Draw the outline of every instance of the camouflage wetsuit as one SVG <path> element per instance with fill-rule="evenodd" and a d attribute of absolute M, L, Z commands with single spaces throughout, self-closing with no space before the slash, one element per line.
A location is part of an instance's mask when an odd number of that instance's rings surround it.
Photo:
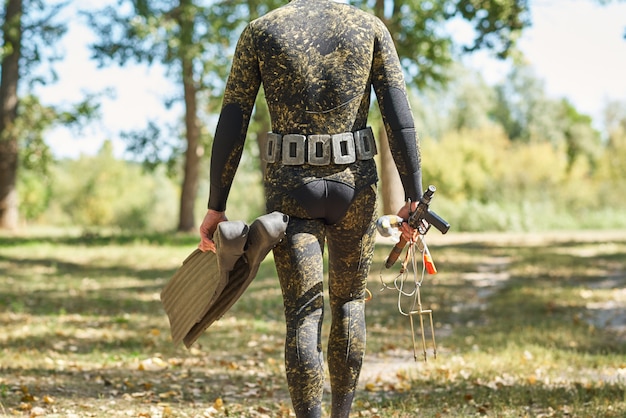
<path fill-rule="evenodd" d="M 273 132 L 280 135 L 295 134 L 310 135 L 355 132 L 366 127 L 372 85 L 381 110 L 393 156 L 399 171 L 407 198 L 417 201 L 421 194 L 421 179 L 419 149 L 399 61 L 390 35 L 380 20 L 353 7 L 327 0 L 294 0 L 248 24 L 240 38 L 225 91 L 223 106 L 216 132 L 211 164 L 211 191 L 208 208 L 224 212 L 229 190 L 242 152 L 251 113 L 260 84 L 264 86 Z M 294 408 L 298 417 L 320 417 L 323 386 L 323 356 L 321 348 L 321 328 L 323 313 L 323 247 L 327 243 L 329 254 L 329 291 L 332 322 L 328 345 L 328 360 L 331 384 L 333 417 L 348 416 L 361 368 L 365 345 L 364 294 L 374 246 L 377 174 L 374 159 L 370 158 L 347 163 L 285 165 L 279 155 L 275 162 L 268 163 L 264 176 L 268 212 L 278 210 L 290 216 L 287 237 L 273 251 L 283 295 L 286 323 L 286 360 L 287 379 Z"/>

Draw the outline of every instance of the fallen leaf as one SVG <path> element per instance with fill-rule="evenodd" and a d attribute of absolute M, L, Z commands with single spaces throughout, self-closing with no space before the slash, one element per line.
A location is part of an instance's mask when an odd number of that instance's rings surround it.
<path fill-rule="evenodd" d="M 218 398 L 214 401 L 213 406 L 216 410 L 220 410 L 221 409 L 224 407 L 223 399 L 222 398 Z"/>
<path fill-rule="evenodd" d="M 23 411 L 28 411 L 32 409 L 32 405 L 30 403 L 26 402 L 21 402 L 19 406 L 19 409 Z"/>
<path fill-rule="evenodd" d="M 20 400 L 26 403 L 35 401 L 37 399 L 32 395 L 27 393 L 22 396 Z"/>
<path fill-rule="evenodd" d="M 365 386 L 366 391 L 373 392 L 375 391 L 377 386 L 376 385 L 375 383 L 370 383 L 372 382 L 368 383 Z"/>
<path fill-rule="evenodd" d="M 179 394 L 175 391 L 171 390 L 170 391 L 162 393 L 161 393 L 158 395 L 160 399 L 168 399 L 176 396 Z"/>
<path fill-rule="evenodd" d="M 42 416 L 46 415 L 46 411 L 44 408 L 40 407 L 35 407 L 30 410 L 30 417 L 33 417 Z"/>
<path fill-rule="evenodd" d="M 160 371 L 166 369 L 169 365 L 163 359 L 156 357 L 146 359 L 140 362 L 138 366 L 138 370 L 143 371 Z"/>

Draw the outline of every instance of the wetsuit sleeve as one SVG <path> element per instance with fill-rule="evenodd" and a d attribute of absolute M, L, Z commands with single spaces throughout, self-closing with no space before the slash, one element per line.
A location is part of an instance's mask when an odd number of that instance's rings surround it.
<path fill-rule="evenodd" d="M 390 149 L 404 188 L 405 198 L 417 202 L 422 195 L 421 172 L 421 157 L 414 122 L 407 95 L 406 87 L 399 59 L 393 41 L 389 32 L 382 22 L 378 20 L 379 24 L 375 41 L 372 74 L 372 82 L 382 116 L 389 142 Z"/>
<path fill-rule="evenodd" d="M 217 125 L 212 149 L 210 175 L 210 191 L 208 208 L 220 211 L 225 211 L 226 203 L 234 177 L 240 161 L 243 150 L 251 114 L 261 82 L 258 60 L 251 25 L 248 25 L 244 30 L 237 44 L 225 90 L 222 107 Z"/>

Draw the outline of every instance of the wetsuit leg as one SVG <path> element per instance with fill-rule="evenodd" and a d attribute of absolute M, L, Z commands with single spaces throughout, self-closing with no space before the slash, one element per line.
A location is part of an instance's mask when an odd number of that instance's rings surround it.
<path fill-rule="evenodd" d="M 323 271 L 324 221 L 290 217 L 285 239 L 274 249 L 274 257 L 283 295 L 286 324 L 285 361 L 288 387 L 297 418 L 321 418 L 321 406 L 324 377 L 323 356 L 321 340 L 321 330 L 323 319 Z"/>
<path fill-rule="evenodd" d="M 283 294 L 286 323 L 285 361 L 288 386 L 296 416 L 300 418 L 321 418 L 324 374 L 321 332 L 324 305 L 323 298 L 323 253 L 326 240 L 329 248 L 329 270 L 330 298 L 333 317 L 328 351 L 332 393 L 332 418 L 348 417 L 357 384 L 365 348 L 365 323 L 363 302 L 367 277 L 373 254 L 376 210 L 376 193 L 374 187 L 367 186 L 355 193 L 353 188 L 338 182 L 324 182 L 312 182 L 295 194 L 283 195 L 274 188 L 268 186 L 268 210 L 280 210 L 289 215 L 290 219 L 285 238 L 274 250 L 274 258 Z M 339 205 L 333 208 L 335 199 Z M 320 216 L 312 219 L 312 215 Z"/>
<path fill-rule="evenodd" d="M 372 261 L 374 251 L 376 206 L 376 194 L 374 188 L 368 187 L 359 192 L 346 214 L 337 224 L 327 226 L 327 241 L 329 253 L 329 290 L 332 321 L 328 345 L 328 360 L 332 393 L 331 418 L 348 418 L 359 377 L 365 350 L 366 333 L 364 303 L 367 279 Z"/>

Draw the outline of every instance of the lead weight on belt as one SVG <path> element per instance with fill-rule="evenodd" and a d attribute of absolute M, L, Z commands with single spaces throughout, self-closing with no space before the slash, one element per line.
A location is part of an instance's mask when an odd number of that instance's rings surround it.
<path fill-rule="evenodd" d="M 331 156 L 331 135 L 310 135 L 308 138 L 307 150 L 308 148 L 307 160 L 309 164 L 318 166 L 330 164 Z"/>
<path fill-rule="evenodd" d="M 282 159 L 284 165 L 301 165 L 305 163 L 305 152 L 306 136 L 298 134 L 288 134 L 283 136 L 282 145 Z"/>
<path fill-rule="evenodd" d="M 355 147 L 354 142 L 354 137 L 352 133 L 343 133 L 337 134 L 331 136 L 332 142 L 332 146 L 333 162 L 336 164 L 347 164 L 352 163 L 356 161 Z"/>

